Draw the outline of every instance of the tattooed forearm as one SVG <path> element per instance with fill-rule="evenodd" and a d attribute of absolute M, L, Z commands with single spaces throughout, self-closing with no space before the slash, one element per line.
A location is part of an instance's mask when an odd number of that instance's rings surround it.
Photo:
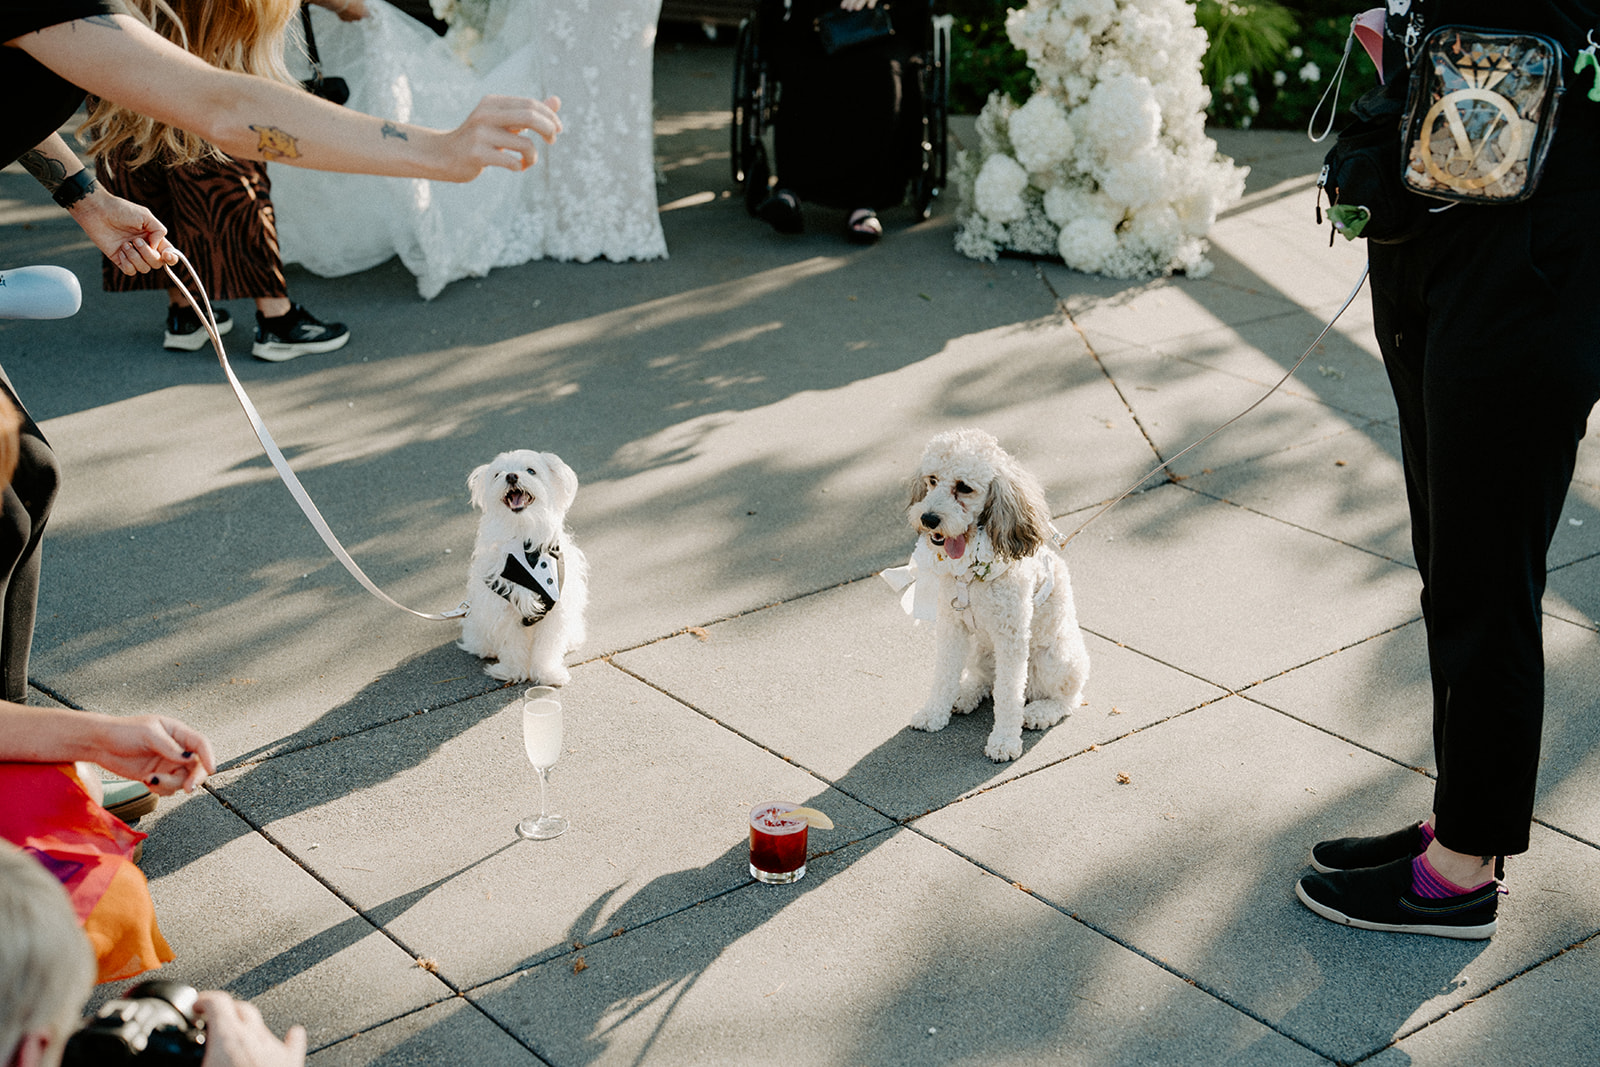
<path fill-rule="evenodd" d="M 36 150 L 29 150 L 19 157 L 19 163 L 52 194 L 60 187 L 66 175 L 66 168 L 62 162 Z"/>
<path fill-rule="evenodd" d="M 260 154 L 268 159 L 289 159 L 300 158 L 297 138 L 280 128 L 273 126 L 250 125 L 249 128 L 258 134 L 258 142 L 257 149 Z"/>
<path fill-rule="evenodd" d="M 381 128 L 381 135 L 385 138 L 395 138 L 403 140 L 408 140 L 407 134 L 392 122 L 385 121 Z"/>

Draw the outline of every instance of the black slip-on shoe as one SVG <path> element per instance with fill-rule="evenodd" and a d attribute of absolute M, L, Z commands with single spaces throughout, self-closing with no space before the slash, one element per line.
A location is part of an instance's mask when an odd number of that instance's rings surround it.
<path fill-rule="evenodd" d="M 1501 885 L 1497 880 L 1463 895 L 1439 899 L 1423 898 L 1412 891 L 1412 858 L 1404 858 L 1376 867 L 1305 876 L 1297 883 L 1296 892 L 1300 900 L 1316 914 L 1331 921 L 1367 930 L 1420 934 L 1462 940 L 1480 940 L 1490 938 L 1497 929 L 1496 914 Z"/>
<path fill-rule="evenodd" d="M 194 309 L 187 304 L 169 305 L 163 344 L 164 349 L 176 351 L 197 351 L 209 344 L 210 339 Z M 226 335 L 233 329 L 233 322 L 229 312 L 222 308 L 213 308 L 218 335 Z"/>
<path fill-rule="evenodd" d="M 1310 861 L 1314 869 L 1323 874 L 1381 866 L 1397 859 L 1410 859 L 1425 852 L 1426 844 L 1420 824 L 1415 824 L 1385 835 L 1366 837 L 1349 837 L 1320 842 L 1312 847 Z"/>

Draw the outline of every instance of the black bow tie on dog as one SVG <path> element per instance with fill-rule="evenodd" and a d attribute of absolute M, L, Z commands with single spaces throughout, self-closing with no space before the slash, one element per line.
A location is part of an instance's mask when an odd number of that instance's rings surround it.
<path fill-rule="evenodd" d="M 503 568 L 498 577 L 486 581 L 495 593 L 510 601 L 514 587 L 530 590 L 539 599 L 539 608 L 535 614 L 521 618 L 524 626 L 532 626 L 560 600 L 562 562 L 560 546 L 556 544 L 535 547 L 531 541 L 526 541 L 519 547 L 507 551 Z"/>

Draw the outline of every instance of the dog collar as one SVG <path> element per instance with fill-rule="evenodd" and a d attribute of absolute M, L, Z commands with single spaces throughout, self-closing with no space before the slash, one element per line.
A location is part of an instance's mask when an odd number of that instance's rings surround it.
<path fill-rule="evenodd" d="M 515 588 L 528 589 L 539 599 L 539 611 L 522 617 L 523 626 L 531 626 L 559 602 L 564 578 L 564 560 L 559 543 L 536 546 L 530 540 L 508 542 L 502 549 L 504 563 L 499 576 L 485 580 L 493 592 L 509 601 Z"/>
<path fill-rule="evenodd" d="M 950 607 L 959 613 L 969 608 L 969 588 L 973 581 L 983 582 L 995 580 L 1010 568 L 1012 561 L 997 558 L 987 533 L 979 526 L 961 559 L 952 559 L 930 543 L 926 536 L 919 537 L 907 566 L 885 569 L 879 574 L 893 589 L 902 593 L 901 606 L 916 621 L 935 621 L 938 612 L 937 581 L 917 581 L 923 575 L 951 577 L 957 585 Z M 1034 594 L 1035 603 L 1042 606 L 1054 589 L 1054 574 L 1047 569 L 1044 580 Z"/>

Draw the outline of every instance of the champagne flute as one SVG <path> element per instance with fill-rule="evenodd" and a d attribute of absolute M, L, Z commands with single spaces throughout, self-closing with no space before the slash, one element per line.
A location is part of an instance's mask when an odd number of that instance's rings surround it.
<path fill-rule="evenodd" d="M 525 751 L 539 778 L 540 790 L 540 812 L 538 816 L 526 818 L 517 824 L 516 831 L 521 838 L 532 840 L 544 840 L 559 836 L 570 827 L 565 817 L 548 813 L 546 803 L 546 771 L 558 761 L 562 746 L 562 706 L 554 697 L 556 691 L 550 687 L 541 686 L 528 689 L 524 695 L 523 710 L 523 730 Z"/>

